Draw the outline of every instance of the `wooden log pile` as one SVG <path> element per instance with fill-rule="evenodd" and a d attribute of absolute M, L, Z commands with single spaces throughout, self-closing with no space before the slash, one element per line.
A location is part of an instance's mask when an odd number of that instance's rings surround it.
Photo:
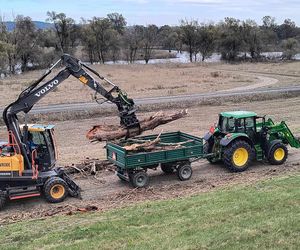
<path fill-rule="evenodd" d="M 146 140 L 132 139 L 128 139 L 126 145 L 121 146 L 127 151 L 135 152 L 138 151 L 155 151 L 166 150 L 177 149 L 182 147 L 186 144 L 191 142 L 194 140 L 188 140 L 183 142 L 173 143 L 167 143 L 161 142 L 161 141 L 160 137 L 161 133 L 153 140 Z"/>
<path fill-rule="evenodd" d="M 158 112 L 151 116 L 140 120 L 140 131 L 137 130 L 130 134 L 130 138 L 136 136 L 147 130 L 152 130 L 160 125 L 165 124 L 184 117 L 188 115 L 187 110 L 182 110 L 178 112 L 168 113 L 162 111 Z M 125 127 L 121 126 L 112 125 L 108 125 L 102 124 L 104 125 L 96 125 L 91 128 L 87 133 L 86 137 L 92 142 L 99 141 L 106 141 L 115 140 L 119 139 L 124 138 L 128 135 L 128 131 Z"/>
<path fill-rule="evenodd" d="M 78 164 L 73 164 L 69 166 L 65 166 L 65 172 L 68 174 L 80 173 L 83 175 L 94 175 L 99 171 L 106 170 L 111 171 L 115 171 L 115 168 L 112 163 L 107 160 L 92 159 L 86 158 L 85 160 Z"/>

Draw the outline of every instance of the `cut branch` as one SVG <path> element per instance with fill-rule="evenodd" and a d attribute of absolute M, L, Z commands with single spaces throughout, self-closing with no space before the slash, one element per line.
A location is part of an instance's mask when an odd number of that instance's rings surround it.
<path fill-rule="evenodd" d="M 182 111 L 171 113 L 167 113 L 160 111 L 155 114 L 140 121 L 140 130 L 131 131 L 129 137 L 133 137 L 138 135 L 142 132 L 149 130 L 153 130 L 155 128 L 159 126 L 184 117 L 187 115 L 187 110 L 180 110 Z M 89 130 L 86 136 L 90 141 L 106 141 L 120 139 L 125 137 L 128 135 L 128 131 L 125 127 L 112 125 L 96 125 L 90 130 Z"/>
<path fill-rule="evenodd" d="M 160 138 L 161 132 L 157 137 L 157 138 L 152 141 L 147 141 L 143 143 L 139 144 L 140 143 L 136 143 L 129 145 L 123 146 L 124 149 L 128 151 L 136 151 L 141 149 L 152 148 L 152 147 L 160 142 Z"/>

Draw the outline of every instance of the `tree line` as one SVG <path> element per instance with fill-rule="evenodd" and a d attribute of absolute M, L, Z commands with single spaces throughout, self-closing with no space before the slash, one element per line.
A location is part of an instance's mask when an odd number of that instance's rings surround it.
<path fill-rule="evenodd" d="M 196 20 L 182 20 L 178 26 L 172 26 L 166 25 L 159 27 L 153 24 L 145 26 L 139 25 L 127 26 L 126 20 L 121 13 L 110 13 L 105 17 L 94 17 L 90 20 L 81 19 L 79 23 L 65 14 L 53 12 L 47 12 L 47 22 L 53 23 L 53 28 L 45 29 L 37 29 L 31 18 L 18 15 L 15 19 L 15 27 L 12 31 L 8 31 L 4 21 L 0 19 L 0 73 L 15 73 L 18 64 L 23 72 L 33 68 L 45 68 L 63 53 L 75 54 L 79 49 L 82 56 L 91 63 L 99 62 L 104 63 L 108 61 L 126 60 L 129 64 L 141 57 L 147 63 L 152 58 L 154 49 L 175 50 L 179 52 L 188 51 L 190 62 L 207 59 L 215 52 L 220 53 L 222 59 L 227 61 L 246 60 L 256 61 L 263 60 L 262 52 L 275 51 L 283 51 L 282 58 L 290 60 L 299 50 L 300 29 L 292 20 L 287 19 L 281 24 L 276 23 L 275 18 L 268 16 L 262 17 L 262 25 L 258 25 L 254 20 L 241 20 L 233 18 L 226 18 L 218 23 L 200 23 Z"/>

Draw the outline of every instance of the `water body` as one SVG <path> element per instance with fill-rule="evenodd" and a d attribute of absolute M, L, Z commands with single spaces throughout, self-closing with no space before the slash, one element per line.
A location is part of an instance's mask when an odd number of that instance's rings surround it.
<path fill-rule="evenodd" d="M 148 63 L 149 64 L 155 64 L 174 63 L 179 63 L 183 64 L 190 63 L 189 54 L 188 52 L 184 51 L 183 52 L 171 51 L 171 53 L 176 53 L 176 57 L 174 58 L 158 59 L 150 59 Z M 283 53 L 281 52 L 264 52 L 260 54 L 271 60 L 274 59 L 280 60 Z M 205 63 L 216 63 L 221 62 L 221 55 L 217 53 L 213 53 L 212 56 L 204 60 Z M 105 64 L 111 65 L 115 64 L 117 65 L 121 65 L 130 64 L 126 61 L 124 60 L 120 60 L 115 62 L 111 61 L 107 61 Z M 17 74 L 21 74 L 21 65 L 17 65 L 16 68 L 16 72 Z M 133 63 L 138 64 L 146 64 L 144 60 L 137 60 Z M 292 58 L 295 60 L 300 60 L 300 53 L 296 55 Z M 197 59 L 196 57 L 197 62 L 201 62 L 201 56 L 197 54 Z M 4 74 L 0 74 L 0 79 L 4 78 Z M 251 58 L 249 53 L 246 53 L 247 58 Z M 244 56 L 245 54 L 245 53 L 241 53 L 240 56 Z M 90 63 L 88 62 L 84 62 L 88 64 Z"/>
<path fill-rule="evenodd" d="M 150 59 L 148 63 L 149 64 L 171 63 L 180 63 L 184 64 L 186 63 L 190 63 L 189 54 L 188 52 L 184 51 L 180 53 L 176 51 L 172 51 L 172 53 L 176 53 L 176 58 L 158 59 Z M 261 55 L 271 60 L 281 60 L 282 54 L 284 53 L 280 52 L 262 52 Z M 221 54 L 215 53 L 213 53 L 212 56 L 204 60 L 205 63 L 217 63 L 221 62 Z M 115 62 L 111 61 L 106 62 L 106 64 L 128 64 L 128 62 L 126 61 L 120 60 Z M 146 64 L 144 60 L 137 60 L 133 63 L 138 64 Z M 292 58 L 295 60 L 300 60 L 300 53 L 296 55 Z M 196 57 L 197 62 L 201 62 L 202 60 L 201 55 L 197 55 L 197 59 Z M 246 53 L 246 56 L 246 57 L 250 59 L 251 57 L 249 53 Z M 240 55 L 242 58 L 245 54 L 245 53 L 240 53 Z M 194 61 L 194 56 L 193 59 Z"/>
<path fill-rule="evenodd" d="M 148 63 L 149 64 L 171 63 L 190 63 L 189 54 L 189 53 L 184 51 L 180 53 L 180 52 L 175 51 L 171 51 L 171 53 L 176 53 L 176 57 L 175 58 L 157 59 L 150 59 Z M 215 53 L 209 58 L 205 59 L 204 63 L 205 62 L 212 63 L 221 61 L 221 55 L 216 53 Z M 106 62 L 106 64 L 128 64 L 128 62 L 126 61 L 120 60 L 115 62 L 111 61 Z M 136 64 L 146 64 L 145 61 L 146 60 L 137 60 L 133 62 Z M 197 61 L 201 62 L 201 57 L 199 54 L 197 57 Z"/>

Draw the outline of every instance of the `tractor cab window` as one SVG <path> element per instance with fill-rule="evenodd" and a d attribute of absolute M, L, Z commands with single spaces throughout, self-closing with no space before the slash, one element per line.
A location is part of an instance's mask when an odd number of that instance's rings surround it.
<path fill-rule="evenodd" d="M 245 118 L 245 123 L 246 129 L 253 128 L 254 128 L 254 118 L 252 117 L 247 117 L 249 118 Z"/>
<path fill-rule="evenodd" d="M 222 132 L 234 132 L 235 130 L 235 122 L 234 118 L 230 117 L 231 118 L 225 117 L 221 117 L 220 120 L 220 127 Z"/>
<path fill-rule="evenodd" d="M 236 119 L 236 122 L 237 132 L 246 133 L 248 134 L 248 132 L 252 134 L 255 132 L 254 125 L 255 127 L 254 118 L 252 117 L 246 117 L 248 118 L 244 118 Z"/>
<path fill-rule="evenodd" d="M 236 122 L 237 132 L 244 132 L 245 130 L 245 121 L 242 117 L 241 119 L 236 119 Z"/>
<path fill-rule="evenodd" d="M 247 117 L 249 118 L 245 118 L 245 125 L 246 133 L 249 137 L 250 138 L 252 139 L 250 140 L 256 141 L 256 133 L 255 122 L 255 118 L 253 117 Z"/>

